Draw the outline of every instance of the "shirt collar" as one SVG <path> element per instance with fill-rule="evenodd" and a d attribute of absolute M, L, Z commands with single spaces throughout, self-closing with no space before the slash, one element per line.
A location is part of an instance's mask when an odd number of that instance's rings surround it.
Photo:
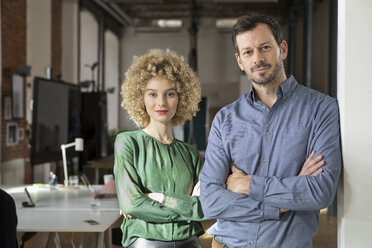
<path fill-rule="evenodd" d="M 276 93 L 278 97 L 278 99 L 282 97 L 283 96 L 287 97 L 296 87 L 298 83 L 297 82 L 293 75 L 289 75 L 289 77 L 282 83 L 279 86 Z M 255 94 L 253 87 L 253 85 L 252 84 L 250 88 L 248 100 L 252 103 L 256 101 Z"/>
<path fill-rule="evenodd" d="M 277 91 L 277 95 L 278 95 L 278 91 L 281 91 L 281 95 L 287 97 L 296 87 L 298 83 L 297 82 L 293 75 L 290 75 L 284 82 L 280 84 Z"/>

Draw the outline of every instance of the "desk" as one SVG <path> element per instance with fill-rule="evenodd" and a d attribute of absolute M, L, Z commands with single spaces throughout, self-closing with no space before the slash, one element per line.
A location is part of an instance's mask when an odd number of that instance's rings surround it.
<path fill-rule="evenodd" d="M 50 189 L 49 187 L 35 186 L 29 185 L 27 188 L 36 206 L 32 208 L 24 208 L 21 203 L 28 200 L 24 191 L 25 186 L 3 188 L 14 198 L 16 204 L 18 220 L 17 232 L 48 232 L 54 234 L 60 232 L 85 232 L 83 233 L 93 232 L 98 233 L 97 247 L 104 247 L 104 242 L 106 248 L 111 247 L 112 240 L 111 237 L 111 227 L 114 222 L 120 218 L 118 202 L 116 198 L 106 199 L 94 199 L 89 191 L 86 187 L 70 188 L 66 188 L 62 186 L 55 189 Z M 50 234 L 47 244 L 47 247 L 51 246 L 53 239 Z M 84 220 L 93 220 L 99 223 L 95 225 L 89 224 Z M 91 206 L 91 203 L 99 204 L 99 206 Z M 84 237 L 82 243 L 81 248 L 84 244 Z M 97 188 L 100 186 L 93 186 Z"/>

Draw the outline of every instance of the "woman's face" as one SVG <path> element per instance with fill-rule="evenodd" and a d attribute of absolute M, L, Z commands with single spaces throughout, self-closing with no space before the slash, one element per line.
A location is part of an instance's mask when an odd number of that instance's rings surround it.
<path fill-rule="evenodd" d="M 145 88 L 144 97 L 144 101 L 147 113 L 150 117 L 150 123 L 155 122 L 171 125 L 171 121 L 175 114 L 177 109 L 178 99 L 178 95 L 176 90 L 175 83 L 171 81 L 164 77 L 155 77 L 149 80 Z"/>

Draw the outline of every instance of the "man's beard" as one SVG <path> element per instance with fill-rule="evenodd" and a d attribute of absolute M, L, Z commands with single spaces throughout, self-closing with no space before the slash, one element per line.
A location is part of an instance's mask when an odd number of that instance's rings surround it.
<path fill-rule="evenodd" d="M 267 72 L 259 75 L 263 77 L 255 77 L 253 76 L 254 70 L 259 68 L 264 67 L 270 68 L 273 66 L 269 64 L 267 64 L 261 63 L 261 64 L 254 66 L 253 67 L 249 69 L 249 74 L 246 70 L 245 72 L 251 82 L 262 85 L 266 85 L 272 83 L 274 83 L 281 75 L 283 71 L 283 63 L 282 61 L 278 61 L 275 65 L 273 72 L 264 76 Z"/>

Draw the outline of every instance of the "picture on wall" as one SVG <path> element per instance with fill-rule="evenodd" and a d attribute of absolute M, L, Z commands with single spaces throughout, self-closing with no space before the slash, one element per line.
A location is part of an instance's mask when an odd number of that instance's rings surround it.
<path fill-rule="evenodd" d="M 24 140 L 24 128 L 18 128 L 18 140 Z"/>
<path fill-rule="evenodd" d="M 15 123 L 8 123 L 7 126 L 7 146 L 12 146 L 17 144 L 18 136 L 18 131 L 17 133 L 18 125 Z"/>

